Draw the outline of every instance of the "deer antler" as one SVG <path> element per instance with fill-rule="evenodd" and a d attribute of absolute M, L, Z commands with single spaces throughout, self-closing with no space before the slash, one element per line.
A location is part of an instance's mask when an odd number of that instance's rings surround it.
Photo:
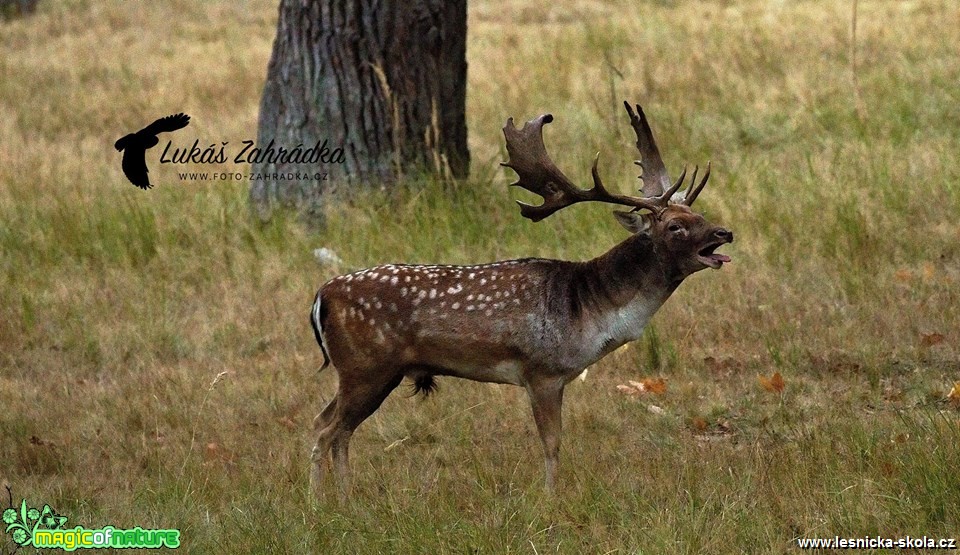
<path fill-rule="evenodd" d="M 588 190 L 578 188 L 559 170 L 550 158 L 543 143 L 542 126 L 553 121 L 552 114 L 545 114 L 527 122 L 518 130 L 513 123 L 513 118 L 509 118 L 503 128 L 509 160 L 500 164 L 514 170 L 520 179 L 513 184 L 541 196 L 544 200 L 543 204 L 535 206 L 518 201 L 523 216 L 537 222 L 561 209 L 579 202 L 590 201 L 605 202 L 658 212 L 666 206 L 666 198 L 645 198 L 608 193 L 604 186 L 597 170 L 599 152 L 593 163 L 592 172 L 594 187 Z M 680 186 L 679 182 L 671 190 L 670 195 Z"/>
<path fill-rule="evenodd" d="M 641 158 L 634 163 L 643 169 L 641 177 L 643 184 L 642 191 L 645 197 L 660 196 L 669 187 L 670 180 L 662 160 L 650 127 L 641 106 L 637 104 L 635 113 L 628 102 L 624 100 L 624 105 L 630 118 L 631 124 L 635 131 L 637 138 L 637 146 Z"/>
<path fill-rule="evenodd" d="M 675 188 L 668 188 L 670 180 L 666 169 L 661 157 L 650 127 L 641 106 L 637 104 L 635 113 L 627 101 L 623 102 L 637 137 L 637 147 L 640 153 L 641 159 L 635 162 L 642 170 L 641 178 L 643 182 L 642 191 L 645 197 L 659 197 L 664 195 L 664 189 L 673 190 L 667 197 L 671 198 Z M 691 206 L 706 184 L 710 174 L 710 162 L 700 184 L 694 187 L 698 168 L 696 168 L 681 204 Z M 686 175 L 684 171 L 677 183 L 681 183 Z"/>
<path fill-rule="evenodd" d="M 705 186 L 709 178 L 711 169 L 711 163 L 708 161 L 707 167 L 704 175 L 700 183 L 694 189 L 694 183 L 696 180 L 696 168 L 691 180 L 690 185 L 686 192 L 683 202 L 686 206 L 691 206 Z"/>
<path fill-rule="evenodd" d="M 628 102 L 624 103 L 637 137 L 637 145 L 642 159 L 636 162 L 644 170 L 641 176 L 643 197 L 638 197 L 609 193 L 603 185 L 597 168 L 599 153 L 594 160 L 591 171 L 594 185 L 591 189 L 580 189 L 571 182 L 553 162 L 546 151 L 542 135 L 542 126 L 553 121 L 552 114 L 545 114 L 525 123 L 519 130 L 515 127 L 513 118 L 509 118 L 503 128 L 509 160 L 500 164 L 512 169 L 518 174 L 519 180 L 513 184 L 541 196 L 544 200 L 543 204 L 535 206 L 518 201 L 523 216 L 537 222 L 561 209 L 579 202 L 594 201 L 630 206 L 635 210 L 646 209 L 658 214 L 669 205 L 686 177 L 686 168 L 672 186 L 642 108 L 637 104 L 635 113 Z M 695 186 L 698 167 L 694 171 L 691 181 L 680 203 L 690 207 L 705 186 L 710 174 L 710 163 L 700 183 Z"/>

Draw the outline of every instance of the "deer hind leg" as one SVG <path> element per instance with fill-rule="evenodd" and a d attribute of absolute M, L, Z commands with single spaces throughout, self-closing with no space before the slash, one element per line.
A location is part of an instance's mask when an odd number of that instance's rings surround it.
<path fill-rule="evenodd" d="M 403 378 L 402 374 L 397 373 L 384 380 L 372 380 L 366 383 L 345 384 L 343 380 L 336 398 L 336 404 L 331 417 L 326 426 L 320 433 L 313 457 L 315 467 L 324 459 L 327 451 L 332 452 L 333 470 L 338 486 L 338 495 L 342 503 L 346 499 L 350 490 L 350 474 L 348 460 L 349 441 L 355 429 L 367 418 L 376 411 L 389 394 L 398 386 Z M 375 369 L 362 373 L 366 378 L 379 374 Z M 323 421 L 323 412 L 319 418 Z"/>
<path fill-rule="evenodd" d="M 562 408 L 563 384 L 552 382 L 528 384 L 527 391 L 530 399 L 534 417 L 543 447 L 545 460 L 545 488 L 549 494 L 554 491 L 558 469 L 559 459 L 560 438 L 562 426 Z"/>

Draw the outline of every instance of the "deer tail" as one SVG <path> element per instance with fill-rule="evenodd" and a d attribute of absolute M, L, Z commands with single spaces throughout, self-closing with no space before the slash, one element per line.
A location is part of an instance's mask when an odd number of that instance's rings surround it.
<path fill-rule="evenodd" d="M 324 362 L 319 371 L 323 370 L 331 363 L 326 347 L 322 329 L 322 323 L 326 314 L 322 306 L 321 300 L 322 294 L 322 290 L 317 293 L 311 310 L 310 319 L 311 325 L 314 331 L 315 337 L 324 358 Z"/>

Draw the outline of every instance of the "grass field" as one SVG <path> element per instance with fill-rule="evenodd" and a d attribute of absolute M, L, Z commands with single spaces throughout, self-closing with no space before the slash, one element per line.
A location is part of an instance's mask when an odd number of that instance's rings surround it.
<path fill-rule="evenodd" d="M 785 553 L 802 537 L 960 536 L 960 409 L 947 397 L 960 375 L 960 10 L 952 0 L 860 1 L 853 64 L 850 1 L 470 1 L 468 117 L 474 177 L 466 184 L 413 184 L 390 195 L 376 193 L 330 208 L 327 230 L 312 233 L 282 214 L 265 225 L 250 217 L 244 183 L 179 181 L 173 168 L 152 163 L 155 189 L 144 193 L 125 182 L 113 140 L 161 115 L 186 111 L 194 121 L 179 135 L 237 142 L 254 137 L 260 93 L 274 32 L 277 2 L 119 2 L 71 0 L 43 3 L 35 17 L 0 23 L 0 365 L 0 478 L 34 505 L 48 503 L 75 525 L 182 529 L 183 549 L 192 553 Z M 545 139 L 560 167 L 583 184 L 598 150 L 605 182 L 626 191 L 637 186 L 631 130 L 620 104 L 623 99 L 644 103 L 670 169 L 713 160 L 714 177 L 698 204 L 710 218 L 736 231 L 731 264 L 690 277 L 659 313 L 642 339 L 602 361 L 567 389 L 559 495 L 543 495 L 540 447 L 523 390 L 441 378 L 439 394 L 424 402 L 399 390 L 358 431 L 351 445 L 356 495 L 347 506 L 307 497 L 312 418 L 335 391 L 335 372 L 316 373 L 322 360 L 306 320 L 314 291 L 336 273 L 386 261 L 465 263 L 526 256 L 584 259 L 598 255 L 625 236 L 604 207 L 578 206 L 536 225 L 521 219 L 508 191 L 500 129 L 508 115 L 523 121 L 548 110 L 557 116 Z M 666 391 L 627 397 L 615 386 L 641 378 L 663 378 Z M 343 268 L 319 268 L 311 250 L 331 247 L 345 260 Z M 777 371 L 785 382 L 781 393 L 762 386 Z"/>

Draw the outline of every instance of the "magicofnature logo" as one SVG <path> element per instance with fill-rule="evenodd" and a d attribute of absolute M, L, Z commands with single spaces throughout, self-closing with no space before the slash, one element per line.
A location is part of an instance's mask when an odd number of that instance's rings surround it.
<path fill-rule="evenodd" d="M 88 529 L 81 526 L 66 528 L 67 517 L 57 514 L 47 503 L 40 509 L 29 506 L 24 498 L 18 508 L 14 507 L 11 499 L 11 506 L 2 511 L 2 520 L 5 526 L 5 533 L 9 534 L 17 548 L 30 546 L 40 549 L 59 549 L 70 551 L 82 548 L 145 549 L 168 547 L 177 548 L 180 544 L 180 531 L 176 529 L 145 529 L 138 527 L 131 529 L 122 529 L 111 526 L 95 529 Z"/>
<path fill-rule="evenodd" d="M 9 507 L 2 512 L 2 521 L 6 525 L 5 532 L 12 535 L 13 542 L 19 546 L 28 546 L 32 544 L 35 534 L 39 531 L 52 531 L 60 529 L 67 521 L 66 517 L 56 514 L 50 506 L 45 504 L 42 509 L 28 508 L 26 500 L 23 500 L 19 508 Z"/>

